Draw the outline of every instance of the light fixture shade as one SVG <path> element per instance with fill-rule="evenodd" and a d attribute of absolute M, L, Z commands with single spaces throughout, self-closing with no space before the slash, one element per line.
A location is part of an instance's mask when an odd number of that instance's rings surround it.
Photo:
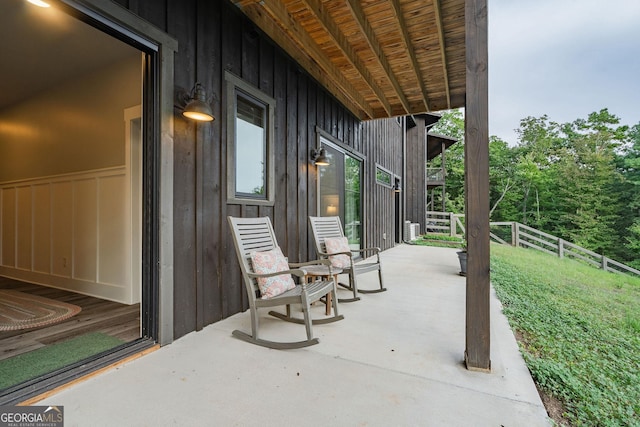
<path fill-rule="evenodd" d="M 324 148 L 320 148 L 317 152 L 314 148 L 311 152 L 311 155 L 315 165 L 320 166 L 326 166 L 330 165 L 329 159 L 327 158 L 325 149 Z"/>
<path fill-rule="evenodd" d="M 213 121 L 214 119 L 213 113 L 211 107 L 206 101 L 206 92 L 200 83 L 197 83 L 192 90 L 190 99 L 183 111 L 183 115 L 188 118 L 199 121 Z"/>
<path fill-rule="evenodd" d="M 393 189 L 394 192 L 398 193 L 402 191 L 401 185 L 400 184 L 400 180 L 398 179 L 396 179 L 395 182 Z"/>

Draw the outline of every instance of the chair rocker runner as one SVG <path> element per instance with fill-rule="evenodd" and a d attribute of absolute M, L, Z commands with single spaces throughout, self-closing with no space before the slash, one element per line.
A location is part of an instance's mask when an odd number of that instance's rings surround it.
<path fill-rule="evenodd" d="M 326 239 L 345 238 L 340 218 L 338 216 L 318 217 L 309 216 L 309 222 L 314 239 L 317 255 L 324 259 L 337 255 L 344 255 L 348 256 L 348 265 L 342 266 L 343 272 L 349 274 L 349 285 L 338 283 L 339 285 L 352 291 L 353 293 L 353 298 L 343 299 L 339 299 L 340 302 L 352 302 L 360 299 L 357 293 L 376 293 L 388 290 L 384 286 L 380 256 L 380 248 L 375 247 L 360 249 L 346 249 L 341 252 L 335 252 L 329 253 L 326 246 Z M 358 289 L 356 277 L 360 274 L 377 270 L 379 279 L 380 288 L 371 290 L 367 289 Z M 353 258 L 356 253 L 362 253 L 364 259 L 366 254 L 372 254 L 376 256 L 373 260 L 366 259 L 360 262 L 354 263 Z"/>
<path fill-rule="evenodd" d="M 268 217 L 256 218 L 237 218 L 229 216 L 228 218 L 245 286 L 248 296 L 252 330 L 251 335 L 239 330 L 233 330 L 233 336 L 248 342 L 270 348 L 279 349 L 301 348 L 319 343 L 318 338 L 314 338 L 312 332 L 312 324 L 324 324 L 344 319 L 338 312 L 338 301 L 336 291 L 336 284 L 332 274 L 330 262 L 326 260 L 318 260 L 302 263 L 284 263 L 289 269 L 261 274 L 256 273 L 252 259 L 258 253 L 263 256 L 270 255 L 274 251 L 279 252 L 278 246 L 271 222 Z M 279 342 L 259 339 L 259 325 L 258 308 L 286 306 L 286 315 L 272 310 L 269 314 L 283 320 L 306 325 L 307 340 L 293 342 Z M 261 294 L 257 279 L 266 279 L 282 275 L 290 275 L 297 276 L 302 283 L 298 284 L 280 294 L 266 298 Z M 333 293 L 332 301 L 333 317 L 312 320 L 309 312 L 310 304 L 329 294 Z M 304 266 L 326 265 L 328 276 L 332 280 L 319 280 L 306 284 Z M 301 304 L 303 315 L 302 319 L 291 316 L 291 304 Z"/>

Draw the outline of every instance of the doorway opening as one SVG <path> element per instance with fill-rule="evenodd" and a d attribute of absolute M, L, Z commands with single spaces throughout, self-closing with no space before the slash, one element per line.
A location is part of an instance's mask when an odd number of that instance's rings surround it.
<path fill-rule="evenodd" d="M 77 307 L 79 311 L 72 316 L 26 327 L 8 304 L 0 307 L 0 372 L 28 371 L 0 384 L 0 402 L 10 402 L 25 389 L 35 390 L 44 378 L 70 371 L 81 365 L 99 364 L 98 360 L 137 343 L 146 346 L 155 339 L 156 321 L 153 282 L 143 268 L 143 254 L 149 251 L 149 212 L 143 202 L 151 191 L 147 176 L 153 181 L 153 151 L 143 130 L 147 129 L 144 102 L 149 97 L 150 53 L 82 21 L 80 13 L 72 15 L 55 7 L 41 9 L 24 2 L 13 1 L 0 3 L 0 50 L 11 58 L 0 70 L 0 289 L 18 296 L 34 309 L 26 315 L 38 315 L 38 306 L 44 299 Z M 58 364 L 51 364 L 52 355 L 60 355 Z"/>

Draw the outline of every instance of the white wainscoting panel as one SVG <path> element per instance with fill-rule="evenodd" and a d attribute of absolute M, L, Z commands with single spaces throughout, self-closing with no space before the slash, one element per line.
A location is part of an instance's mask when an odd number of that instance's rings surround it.
<path fill-rule="evenodd" d="M 132 245 L 141 238 L 134 233 L 140 233 L 140 227 L 131 223 L 130 179 L 125 167 L 121 167 L 10 183 L 0 183 L 0 275 L 50 286 L 128 304 L 138 303 L 140 299 L 140 277 L 132 278 Z"/>
<path fill-rule="evenodd" d="M 51 235 L 52 231 L 51 224 L 51 185 L 47 184 L 37 184 L 32 186 L 33 196 L 33 210 L 38 213 L 33 216 L 33 271 L 42 274 L 51 274 Z"/>
<path fill-rule="evenodd" d="M 2 198 L 0 199 L 2 203 L 2 209 L 0 209 L 2 213 L 2 225 L 1 230 L 2 234 L 1 245 L 1 264 L 11 268 L 15 268 L 16 238 L 16 190 L 14 186 L 10 188 L 2 188 Z"/>

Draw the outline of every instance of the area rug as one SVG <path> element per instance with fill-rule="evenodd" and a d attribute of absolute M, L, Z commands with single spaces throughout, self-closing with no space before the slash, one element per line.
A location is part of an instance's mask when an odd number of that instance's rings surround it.
<path fill-rule="evenodd" d="M 0 331 L 9 331 L 27 329 L 49 325 L 57 323 L 69 318 L 79 313 L 82 309 L 78 306 L 58 301 L 47 298 L 12 290 L 0 290 Z"/>

